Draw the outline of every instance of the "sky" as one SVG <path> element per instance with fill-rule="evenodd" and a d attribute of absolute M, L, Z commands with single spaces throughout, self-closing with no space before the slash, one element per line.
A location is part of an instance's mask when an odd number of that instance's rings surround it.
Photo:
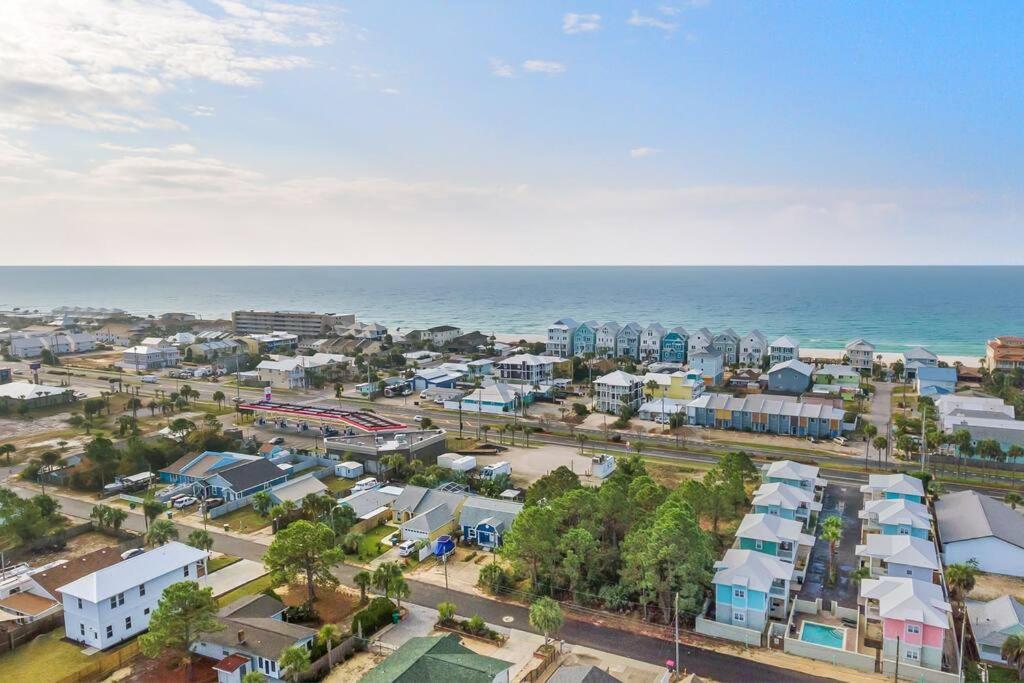
<path fill-rule="evenodd" d="M 1024 264 L 1024 50 L 1024 2 L 869 3 L 697 0 L 654 2 L 469 1 L 430 2 L 254 0 L 4 0 L 0 13 L 0 264 L 528 264 Z"/>

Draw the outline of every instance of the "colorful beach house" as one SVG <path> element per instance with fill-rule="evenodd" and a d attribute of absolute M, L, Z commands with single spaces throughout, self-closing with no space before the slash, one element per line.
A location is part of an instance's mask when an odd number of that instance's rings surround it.
<path fill-rule="evenodd" d="M 796 520 L 802 522 L 806 528 L 813 528 L 818 514 L 822 508 L 822 503 L 816 500 L 813 492 L 788 484 L 775 482 L 762 484 L 754 493 L 753 500 L 753 512 L 777 516 L 784 519 Z"/>
<path fill-rule="evenodd" d="M 706 385 L 711 386 L 716 386 L 721 385 L 723 381 L 724 365 L 724 356 L 720 351 L 714 348 L 710 348 L 705 351 L 692 353 L 689 354 L 689 365 L 691 370 L 700 373 Z"/>
<path fill-rule="evenodd" d="M 938 356 L 922 346 L 918 346 L 903 352 L 904 374 L 907 380 L 912 380 L 916 378 L 917 371 L 924 367 L 938 367 Z"/>
<path fill-rule="evenodd" d="M 860 603 L 864 606 L 868 634 L 879 634 L 883 643 L 882 653 L 883 659 L 930 669 L 941 670 L 947 632 L 951 625 L 951 607 L 945 598 L 941 587 L 933 583 L 902 577 L 887 577 L 879 579 L 864 579 L 860 586 Z M 907 671 L 908 677 L 918 678 Z"/>
<path fill-rule="evenodd" d="M 668 331 L 660 323 L 652 322 L 642 330 L 639 345 L 640 359 L 646 362 L 659 360 L 661 355 L 661 349 L 662 341 Z"/>
<path fill-rule="evenodd" d="M 751 550 L 767 554 L 794 565 L 796 570 L 795 578 L 802 582 L 810 552 L 815 542 L 814 536 L 803 532 L 803 524 L 799 521 L 765 513 L 752 513 L 745 515 L 738 528 L 734 547 L 743 550 Z"/>
<path fill-rule="evenodd" d="M 931 536 L 932 520 L 927 507 L 923 504 L 902 498 L 868 501 L 857 515 L 863 521 L 862 528 L 865 533 L 880 533 L 884 535 L 909 535 L 928 540 Z"/>
<path fill-rule="evenodd" d="M 798 340 L 788 336 L 782 336 L 771 343 L 769 349 L 770 363 L 773 365 L 790 360 L 799 359 L 800 345 Z"/>
<path fill-rule="evenodd" d="M 609 321 L 598 327 L 595 334 L 595 354 L 599 357 L 613 357 L 616 355 L 617 343 L 617 337 L 621 327 L 617 322 Z"/>
<path fill-rule="evenodd" d="M 661 361 L 668 362 L 685 363 L 687 356 L 687 348 L 689 335 L 685 329 L 677 326 L 668 331 L 662 339 L 661 348 Z"/>
<path fill-rule="evenodd" d="M 865 543 L 856 546 L 855 555 L 861 558 L 861 566 L 868 568 L 872 577 L 887 577 L 912 578 L 932 583 L 940 566 L 933 542 L 916 536 L 902 535 L 868 534 Z"/>
<path fill-rule="evenodd" d="M 790 485 L 813 493 L 822 489 L 826 486 L 827 480 L 818 477 L 819 470 L 818 466 L 808 465 L 789 460 L 782 460 L 762 465 L 762 478 L 765 483 L 781 483 Z"/>
<path fill-rule="evenodd" d="M 714 565 L 716 572 L 713 579 L 715 590 L 715 621 L 762 632 L 770 618 L 785 620 L 789 610 L 790 586 L 794 576 L 794 565 L 762 552 L 751 550 L 729 549 L 723 558 Z"/>
<path fill-rule="evenodd" d="M 662 397 L 682 400 L 693 400 L 702 394 L 705 386 L 702 378 L 699 373 L 692 371 L 677 371 L 672 373 L 648 373 L 641 378 L 644 384 L 644 393 L 653 399 L 657 399 Z M 658 384 L 657 388 L 648 386 L 649 381 Z"/>
<path fill-rule="evenodd" d="M 768 347 L 767 340 L 763 334 L 757 329 L 754 329 L 749 332 L 741 339 L 738 359 L 740 364 L 752 367 L 760 367 Z"/>
<path fill-rule="evenodd" d="M 864 496 L 866 502 L 884 499 L 904 499 L 923 504 L 925 500 L 925 493 L 923 483 L 920 479 L 901 473 L 895 474 L 873 474 L 869 476 L 869 483 L 861 486 L 860 490 Z"/>
<path fill-rule="evenodd" d="M 597 331 L 600 324 L 594 320 L 590 320 L 579 324 L 575 330 L 573 336 L 573 351 L 574 355 L 582 356 L 588 353 L 595 353 Z"/>
<path fill-rule="evenodd" d="M 643 330 L 637 322 L 629 322 L 622 326 L 619 330 L 616 336 L 616 355 L 619 357 L 628 357 L 636 360 L 640 360 L 640 338 Z"/>

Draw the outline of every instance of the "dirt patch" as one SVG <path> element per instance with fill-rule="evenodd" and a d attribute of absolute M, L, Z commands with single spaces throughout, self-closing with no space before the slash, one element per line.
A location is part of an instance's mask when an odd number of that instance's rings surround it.
<path fill-rule="evenodd" d="M 317 598 L 314 604 L 322 622 L 337 624 L 347 627 L 349 618 L 359 609 L 359 593 L 345 590 L 340 588 L 334 591 L 317 590 Z M 307 591 L 305 583 L 294 583 L 281 588 L 276 591 L 286 605 L 291 606 L 297 606 L 303 604 L 307 597 Z"/>
<path fill-rule="evenodd" d="M 72 559 L 103 548 L 115 548 L 118 544 L 116 539 L 98 532 L 88 532 L 69 539 L 65 547 L 61 550 L 41 553 L 33 556 L 31 562 L 35 566 L 41 565 L 61 559 Z"/>
<path fill-rule="evenodd" d="M 130 674 L 122 677 L 119 672 L 107 680 L 117 680 L 129 683 L 216 683 L 218 676 L 212 666 L 216 664 L 217 660 L 205 658 L 198 658 L 193 662 L 191 679 L 189 678 L 187 668 L 180 662 L 180 658 L 172 654 L 168 654 L 154 659 L 150 659 L 143 656 L 137 657 L 133 663 Z"/>
<path fill-rule="evenodd" d="M 969 600 L 988 601 L 1004 595 L 1009 595 L 1024 603 L 1024 578 L 979 572 L 977 575 L 975 588 L 968 595 Z"/>
<path fill-rule="evenodd" d="M 382 655 L 375 654 L 368 652 L 359 652 L 342 664 L 334 668 L 328 677 L 324 679 L 324 683 L 347 683 L 360 680 L 386 658 Z"/>
<path fill-rule="evenodd" d="M 658 483 L 670 489 L 674 489 L 687 480 L 703 478 L 708 469 L 675 464 L 661 461 L 647 460 L 645 465 L 650 476 Z"/>

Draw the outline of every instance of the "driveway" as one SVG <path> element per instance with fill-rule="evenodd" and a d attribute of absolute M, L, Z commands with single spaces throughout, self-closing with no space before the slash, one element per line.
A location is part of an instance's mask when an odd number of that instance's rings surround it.
<path fill-rule="evenodd" d="M 892 408 L 892 392 L 895 385 L 890 382 L 874 382 L 875 390 L 870 405 L 869 413 L 864 416 L 865 420 L 876 426 L 879 435 L 886 435 L 891 418 Z M 872 460 L 878 455 L 872 450 Z"/>
<path fill-rule="evenodd" d="M 207 575 L 204 586 L 213 587 L 213 596 L 217 597 L 259 578 L 267 573 L 262 563 L 251 560 L 243 559 Z"/>
<path fill-rule="evenodd" d="M 815 533 L 818 537 L 812 550 L 804 583 L 799 593 L 800 599 L 809 600 L 822 599 L 824 609 L 828 609 L 830 601 L 837 601 L 842 607 L 857 608 L 858 585 L 848 577 L 858 565 L 855 550 L 860 534 L 860 522 L 857 515 L 863 504 L 863 498 L 858 485 L 829 483 L 824 494 L 823 507 Z M 826 579 L 828 568 L 829 543 L 820 538 L 822 520 L 834 515 L 841 516 L 844 522 L 842 536 L 837 547 L 837 580 L 835 585 L 827 585 Z"/>

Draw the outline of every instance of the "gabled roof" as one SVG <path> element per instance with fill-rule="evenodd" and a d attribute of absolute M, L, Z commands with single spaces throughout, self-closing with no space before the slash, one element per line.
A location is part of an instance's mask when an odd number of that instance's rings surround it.
<path fill-rule="evenodd" d="M 317 494 L 321 494 L 328 491 L 328 487 L 310 473 L 279 485 L 270 490 L 270 495 L 280 501 L 289 500 L 296 503 L 300 503 L 305 496 L 311 493 Z"/>
<path fill-rule="evenodd" d="M 1000 648 L 1008 636 L 1024 633 L 1024 604 L 1009 596 L 1004 595 L 987 602 L 967 601 L 966 605 L 970 626 L 976 641 L 980 644 Z"/>
<path fill-rule="evenodd" d="M 875 349 L 875 345 L 862 338 L 858 338 L 846 344 L 845 348 L 848 350 L 853 349 L 868 350 L 872 351 Z"/>
<path fill-rule="evenodd" d="M 639 377 L 633 375 L 620 370 L 616 370 L 601 377 L 595 380 L 595 384 L 611 386 L 629 387 L 641 381 Z"/>
<path fill-rule="evenodd" d="M 937 361 L 937 355 L 925 348 L 920 346 L 916 346 L 903 352 L 903 357 L 906 362 L 915 361 Z"/>
<path fill-rule="evenodd" d="M 211 470 L 210 474 L 219 476 L 229 483 L 234 491 L 239 492 L 261 484 L 266 484 L 287 474 L 267 459 L 259 459 L 231 464 L 225 467 L 221 467 Z"/>
<path fill-rule="evenodd" d="M 506 529 L 511 526 L 512 522 L 523 508 L 523 504 L 519 503 L 477 496 L 471 496 L 465 501 L 460 510 L 459 521 L 459 527 L 469 526 L 474 527 L 482 521 L 489 518 L 503 522 Z"/>
<path fill-rule="evenodd" d="M 58 589 L 62 593 L 94 603 L 98 603 L 112 596 L 171 572 L 176 571 L 189 564 L 203 560 L 209 553 L 173 540 L 172 542 L 98 570 L 63 586 Z"/>
<path fill-rule="evenodd" d="M 59 588 L 89 574 L 122 561 L 116 548 L 103 548 L 79 557 L 70 559 L 58 566 L 45 569 L 31 573 L 31 577 L 44 591 L 57 598 Z"/>
<path fill-rule="evenodd" d="M 936 584 L 906 577 L 886 577 L 879 579 L 865 579 L 861 581 L 860 594 L 861 599 L 873 599 L 879 601 L 879 616 L 883 619 L 891 619 L 916 622 L 945 629 L 949 626 L 948 616 L 951 611 L 950 604 L 944 599 L 942 588 Z"/>
<path fill-rule="evenodd" d="M 799 348 L 799 341 L 794 338 L 787 335 L 783 335 L 778 338 L 769 345 L 774 347 Z"/>
<path fill-rule="evenodd" d="M 777 515 L 760 513 L 751 513 L 744 516 L 735 534 L 736 537 L 779 543 L 785 541 L 807 545 L 814 545 L 814 537 L 803 533 L 803 525 L 801 521 L 785 519 Z"/>
<path fill-rule="evenodd" d="M 856 546 L 855 555 L 875 558 L 891 563 L 934 570 L 939 570 L 939 565 L 934 544 L 928 540 L 908 535 L 898 535 L 868 534 L 866 538 L 866 544 Z"/>
<path fill-rule="evenodd" d="M 615 677 L 596 666 L 590 665 L 573 665 L 567 666 L 563 665 L 556 670 L 554 674 L 547 679 L 548 683 L 620 683 L 620 679 Z"/>
<path fill-rule="evenodd" d="M 225 618 L 236 617 L 257 617 L 272 618 L 283 612 L 286 606 L 279 600 L 263 593 L 243 597 L 225 606 L 218 611 L 218 616 Z"/>
<path fill-rule="evenodd" d="M 902 498 L 895 499 L 882 499 L 866 502 L 863 509 L 857 515 L 862 519 L 867 519 L 872 515 L 876 515 L 879 524 L 894 525 L 908 525 L 914 528 L 930 530 L 931 526 L 931 516 L 927 508 L 924 504 Z"/>
<path fill-rule="evenodd" d="M 770 478 L 792 480 L 816 480 L 818 477 L 819 467 L 811 465 L 807 465 L 791 460 L 780 460 L 762 466 L 762 472 L 766 478 Z"/>
<path fill-rule="evenodd" d="M 430 489 L 423 487 L 410 485 L 405 488 L 391 506 L 395 511 L 408 513 L 415 516 L 423 513 L 443 503 L 448 507 L 450 514 L 454 514 L 455 509 L 462 503 L 467 495 Z"/>
<path fill-rule="evenodd" d="M 957 379 L 957 372 L 955 368 L 930 367 L 926 366 L 918 368 L 917 373 L 918 380 L 929 381 L 955 382 Z"/>
<path fill-rule="evenodd" d="M 453 520 L 454 513 L 452 507 L 440 501 L 438 504 L 402 524 L 402 528 L 427 534 L 430 534 L 446 525 Z"/>
<path fill-rule="evenodd" d="M 786 369 L 791 369 L 809 377 L 814 373 L 814 366 L 803 362 L 797 359 L 791 359 L 773 365 L 769 370 L 769 375 Z"/>
<path fill-rule="evenodd" d="M 729 549 L 722 560 L 717 561 L 713 566 L 717 570 L 712 583 L 719 584 L 744 586 L 751 590 L 767 593 L 775 579 L 792 580 L 795 565 L 784 562 L 776 557 L 758 551 Z"/>
<path fill-rule="evenodd" d="M 813 492 L 782 482 L 763 483 L 754 493 L 752 504 L 770 506 L 777 505 L 789 509 L 796 509 L 802 504 L 811 509 L 821 509 L 820 503 L 815 504 Z"/>
<path fill-rule="evenodd" d="M 894 474 L 869 474 L 869 483 L 860 487 L 863 493 L 876 492 L 918 496 L 923 499 L 925 495 L 923 483 L 921 479 L 902 473 Z"/>
<path fill-rule="evenodd" d="M 361 518 L 375 511 L 392 505 L 401 494 L 402 489 L 388 486 L 369 490 L 353 494 L 340 500 L 338 504 L 344 504 L 352 508 L 357 517 Z"/>
<path fill-rule="evenodd" d="M 424 681 L 442 681 L 446 683 L 492 683 L 498 675 L 510 669 L 512 665 L 504 661 L 478 654 L 462 645 L 456 635 L 451 633 L 440 636 L 413 637 L 375 668 L 362 677 L 362 683 L 420 683 Z"/>
<path fill-rule="evenodd" d="M 935 504 L 935 511 L 939 535 L 943 544 L 967 540 L 994 537 L 1024 549 L 1024 516 L 994 498 L 969 490 L 943 495 Z"/>

